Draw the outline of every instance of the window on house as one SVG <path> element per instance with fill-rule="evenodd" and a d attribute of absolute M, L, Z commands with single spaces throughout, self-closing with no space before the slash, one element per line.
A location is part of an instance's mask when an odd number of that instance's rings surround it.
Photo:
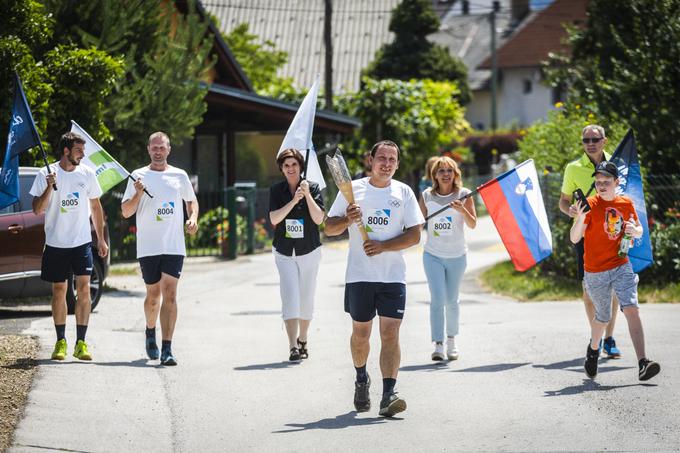
<path fill-rule="evenodd" d="M 532 81 L 529 79 L 524 79 L 523 82 L 523 90 L 524 94 L 530 94 L 532 91 Z"/>

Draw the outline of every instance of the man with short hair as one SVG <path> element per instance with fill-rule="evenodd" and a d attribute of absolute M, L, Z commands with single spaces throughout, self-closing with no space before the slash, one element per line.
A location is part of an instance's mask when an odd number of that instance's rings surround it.
<path fill-rule="evenodd" d="M 186 203 L 188 218 L 186 225 L 187 230 L 191 235 L 197 233 L 198 203 L 193 188 L 186 172 L 168 164 L 167 159 L 171 149 L 169 138 L 164 132 L 154 132 L 149 138 L 147 149 L 151 161 L 149 165 L 133 171 L 132 175 L 137 181 L 129 180 L 122 202 L 122 214 L 126 219 L 136 213 L 137 239 L 137 254 L 147 291 L 144 306 L 146 321 L 146 351 L 149 359 L 154 360 L 160 358 L 161 365 L 172 366 L 177 365 L 177 361 L 172 352 L 171 346 L 177 317 L 177 305 L 176 300 L 177 288 L 186 252 L 184 236 L 184 216 L 183 203 Z M 157 345 L 155 328 L 160 313 L 162 344 L 160 352 Z M 145 188 L 154 198 L 145 195 Z"/>
<path fill-rule="evenodd" d="M 605 152 L 604 148 L 607 141 L 604 128 L 598 125 L 591 124 L 584 127 L 582 131 L 582 138 L 584 153 L 580 158 L 567 164 L 564 174 L 559 205 L 561 211 L 572 218 L 576 218 L 578 213 L 577 205 L 572 203 L 572 196 L 574 191 L 581 189 L 584 195 L 588 196 L 594 181 L 593 174 L 597 165 L 606 160 L 610 159 L 611 155 Z M 578 279 L 583 289 L 583 299 L 588 321 L 591 326 L 595 315 L 595 310 L 592 301 L 583 285 L 584 273 L 583 257 L 584 253 L 584 243 L 581 239 L 574 246 L 576 254 Z M 604 351 L 610 358 L 618 358 L 622 355 L 616 345 L 613 334 L 616 321 L 618 303 L 614 295 L 611 300 L 612 316 L 605 330 Z"/>
<path fill-rule="evenodd" d="M 85 341 L 91 308 L 90 281 L 93 265 L 91 242 L 90 215 L 96 229 L 98 256 L 105 257 L 108 253 L 108 247 L 104 235 L 104 214 L 99 198 L 103 194 L 94 172 L 80 163 L 84 156 L 85 139 L 76 133 L 68 132 L 61 136 L 57 149 L 61 156 L 59 161 L 49 165 L 50 173 L 44 166 L 37 174 L 29 193 L 34 197 L 32 202 L 33 212 L 37 215 L 45 213 L 45 234 L 46 238 L 41 267 L 41 279 L 52 283 L 52 312 L 57 338 L 54 350 L 51 356 L 53 360 L 65 360 L 68 345 L 65 338 L 65 328 L 67 312 L 66 297 L 69 273 L 73 273 L 75 279 L 77 298 L 75 310 L 77 335 L 73 356 L 80 360 L 91 361 L 92 357 Z"/>
<path fill-rule="evenodd" d="M 345 310 L 352 318 L 351 352 L 356 372 L 354 403 L 357 412 L 369 411 L 370 407 L 370 380 L 366 367 L 370 347 L 369 342 L 373 320 L 377 311 L 381 339 L 380 366 L 383 378 L 383 391 L 379 414 L 390 417 L 406 409 L 406 402 L 394 392 L 400 360 L 399 331 L 405 308 L 406 294 L 405 279 L 406 267 L 401 251 L 419 243 L 421 226 L 425 222 L 411 187 L 392 179 L 399 165 L 399 148 L 393 141 L 383 140 L 374 145 L 371 152 L 371 176 L 351 182 L 356 203 L 350 204 L 340 192 L 329 212 L 324 233 L 330 236 L 340 235 L 347 229 L 350 237 L 345 292 Z M 359 233 L 358 225 L 363 223 L 370 238 L 364 243 Z"/>

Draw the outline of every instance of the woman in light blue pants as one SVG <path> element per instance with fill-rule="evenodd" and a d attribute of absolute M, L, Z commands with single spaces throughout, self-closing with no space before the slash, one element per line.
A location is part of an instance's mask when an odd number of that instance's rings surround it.
<path fill-rule="evenodd" d="M 459 199 L 470 194 L 470 190 L 462 187 L 461 174 L 455 161 L 448 157 L 439 157 L 431 168 L 432 188 L 425 190 L 418 201 L 425 217 L 448 205 L 446 210 L 428 219 L 427 230 L 427 239 L 424 249 L 423 262 L 431 297 L 430 311 L 431 339 L 435 344 L 435 349 L 431 356 L 432 360 L 438 361 L 446 359 L 455 360 L 459 358 L 459 351 L 454 338 L 459 334 L 459 288 L 467 263 L 466 257 L 467 249 L 464 224 L 469 228 L 476 228 L 476 214 L 472 198 Z M 444 352 L 444 341 L 446 333 L 446 356 Z"/>

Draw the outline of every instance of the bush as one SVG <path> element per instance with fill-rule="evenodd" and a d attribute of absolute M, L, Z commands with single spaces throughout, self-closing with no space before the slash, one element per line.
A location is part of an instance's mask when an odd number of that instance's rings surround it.
<path fill-rule="evenodd" d="M 660 223 L 655 224 L 650 234 L 650 238 L 654 257 L 654 263 L 642 273 L 641 278 L 647 281 L 651 281 L 659 283 L 671 283 L 680 281 L 680 246 L 680 222 L 674 222 L 667 225 Z"/>
<path fill-rule="evenodd" d="M 485 175 L 491 173 L 491 165 L 499 162 L 499 158 L 501 154 L 512 154 L 518 150 L 518 144 L 521 138 L 521 133 L 518 131 L 510 131 L 508 132 L 469 135 L 463 142 L 461 146 L 469 148 L 474 157 L 474 161 L 478 169 L 478 174 Z"/>

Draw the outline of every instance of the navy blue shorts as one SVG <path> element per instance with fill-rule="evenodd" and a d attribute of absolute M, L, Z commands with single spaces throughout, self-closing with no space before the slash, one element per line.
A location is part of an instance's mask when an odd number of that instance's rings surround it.
<path fill-rule="evenodd" d="M 59 248 L 46 245 L 43 252 L 41 268 L 41 279 L 48 282 L 58 283 L 66 281 L 71 273 L 77 276 L 84 275 L 91 276 L 93 265 L 93 258 L 91 244 L 89 242 L 73 248 Z"/>
<path fill-rule="evenodd" d="M 151 285 L 159 282 L 161 278 L 161 274 L 164 273 L 173 277 L 179 279 L 182 270 L 184 257 L 183 255 L 156 255 L 152 256 L 147 256 L 138 259 L 141 268 L 143 279 L 146 284 Z"/>
<path fill-rule="evenodd" d="M 354 321 L 362 322 L 366 322 L 371 320 L 375 317 L 376 313 L 380 316 L 399 319 L 403 318 L 406 300 L 406 293 L 405 284 L 401 283 L 359 282 L 345 284 L 345 295 L 344 300 L 345 312 L 349 313 Z"/>

